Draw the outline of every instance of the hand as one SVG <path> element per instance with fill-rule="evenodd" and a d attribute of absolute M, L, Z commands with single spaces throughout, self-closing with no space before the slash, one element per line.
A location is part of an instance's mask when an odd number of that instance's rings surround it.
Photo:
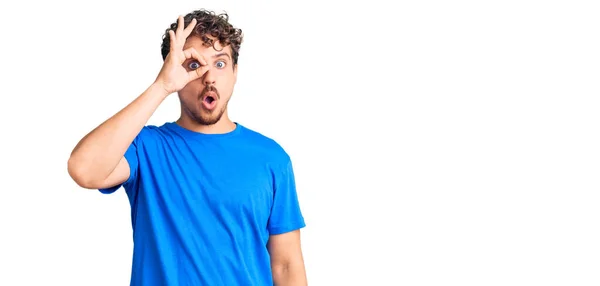
<path fill-rule="evenodd" d="M 184 20 L 182 16 L 178 17 L 178 25 L 176 31 L 170 30 L 168 31 L 170 38 L 170 50 L 156 79 L 155 83 L 163 87 L 168 94 L 176 92 L 183 88 L 190 82 L 202 76 L 208 69 L 206 61 L 194 48 L 183 49 L 185 43 L 187 38 L 195 28 L 196 22 L 194 18 L 184 30 Z M 201 66 L 190 71 L 183 66 L 184 61 L 194 58 Z"/>

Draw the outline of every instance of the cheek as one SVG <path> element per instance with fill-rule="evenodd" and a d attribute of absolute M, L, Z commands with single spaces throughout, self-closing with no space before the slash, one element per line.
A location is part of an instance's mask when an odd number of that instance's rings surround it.
<path fill-rule="evenodd" d="M 217 79 L 217 86 L 224 90 L 231 90 L 233 86 L 235 83 L 235 79 L 232 74 L 228 74 L 222 76 Z"/>
<path fill-rule="evenodd" d="M 190 94 L 192 94 L 198 92 L 198 91 L 203 89 L 204 87 L 202 83 L 202 78 L 200 78 L 190 82 L 186 85 L 180 90 L 181 93 Z"/>
<path fill-rule="evenodd" d="M 225 72 L 221 71 L 218 76 L 217 80 L 223 83 L 227 83 L 232 81 L 233 75 L 230 73 Z"/>
<path fill-rule="evenodd" d="M 201 90 L 194 86 L 194 87 L 188 85 L 182 89 L 178 92 L 179 96 L 179 98 L 181 101 L 186 103 L 190 103 L 197 100 Z"/>

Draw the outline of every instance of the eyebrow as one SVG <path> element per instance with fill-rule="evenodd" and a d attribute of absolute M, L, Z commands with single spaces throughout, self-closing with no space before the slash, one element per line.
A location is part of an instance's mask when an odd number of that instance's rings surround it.
<path fill-rule="evenodd" d="M 228 53 L 224 52 L 223 52 L 221 53 L 220 53 L 213 55 L 213 58 L 221 57 L 222 56 L 226 56 L 231 59 L 230 55 Z"/>

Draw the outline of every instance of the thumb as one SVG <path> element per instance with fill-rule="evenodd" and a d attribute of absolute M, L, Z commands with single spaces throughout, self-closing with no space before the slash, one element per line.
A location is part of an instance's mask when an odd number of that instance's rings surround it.
<path fill-rule="evenodd" d="M 190 81 L 196 80 L 197 79 L 201 77 L 208 71 L 208 66 L 206 65 L 204 65 L 194 70 L 188 72 L 188 74 Z"/>

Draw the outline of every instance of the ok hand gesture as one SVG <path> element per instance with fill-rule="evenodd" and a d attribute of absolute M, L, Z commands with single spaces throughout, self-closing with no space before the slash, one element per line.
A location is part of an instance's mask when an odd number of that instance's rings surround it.
<path fill-rule="evenodd" d="M 156 79 L 156 83 L 160 84 L 170 94 L 178 91 L 190 82 L 202 76 L 208 69 L 206 61 L 194 48 L 183 49 L 187 38 L 195 28 L 196 22 L 194 18 L 184 30 L 184 20 L 182 16 L 179 16 L 176 31 L 170 30 L 168 32 L 170 39 L 170 50 Z M 190 71 L 183 67 L 183 63 L 189 59 L 194 59 L 200 63 L 200 67 Z"/>

